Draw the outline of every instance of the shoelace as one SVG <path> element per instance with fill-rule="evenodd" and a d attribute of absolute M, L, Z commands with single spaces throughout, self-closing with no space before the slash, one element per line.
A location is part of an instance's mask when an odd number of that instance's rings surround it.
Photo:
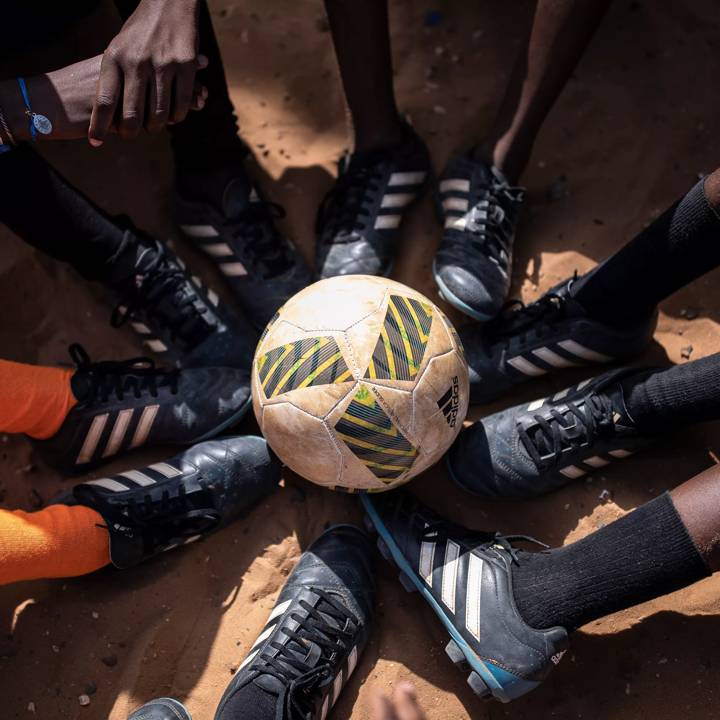
<path fill-rule="evenodd" d="M 221 515 L 214 506 L 212 494 L 205 488 L 188 493 L 183 485 L 179 485 L 176 495 L 164 488 L 159 498 L 147 493 L 141 501 L 130 499 L 124 506 L 113 505 L 107 516 L 112 521 L 115 531 L 133 537 L 140 533 L 144 554 L 151 554 L 170 545 L 210 531 L 221 523 Z"/>
<path fill-rule="evenodd" d="M 504 270 L 508 269 L 509 251 L 509 243 L 512 232 L 512 224 L 507 215 L 509 208 L 522 202 L 525 193 L 524 189 L 505 185 L 495 181 L 490 186 L 481 200 L 472 207 L 466 218 L 465 230 L 471 233 L 470 243 L 487 254 L 490 258 Z"/>
<path fill-rule="evenodd" d="M 615 431 L 614 413 L 611 401 L 607 396 L 591 392 L 578 401 L 566 403 L 568 411 L 562 412 L 555 409 L 550 410 L 551 419 L 546 419 L 539 414 L 534 416 L 537 424 L 529 432 L 527 428 L 519 428 L 519 439 L 538 468 L 545 468 L 558 464 L 564 451 L 590 444 L 600 435 L 610 435 Z"/>
<path fill-rule="evenodd" d="M 113 393 L 121 402 L 126 394 L 139 398 L 147 393 L 153 397 L 158 397 L 158 387 L 168 387 L 174 395 L 178 392 L 179 371 L 156 368 L 154 361 L 147 357 L 139 357 L 121 361 L 108 361 L 92 362 L 87 351 L 78 343 L 69 346 L 69 354 L 78 371 L 84 374 L 84 378 L 87 382 L 87 390 L 82 401 L 82 405 L 89 406 L 96 402 L 106 402 Z"/>
<path fill-rule="evenodd" d="M 215 326 L 206 319 L 208 308 L 198 295 L 190 283 L 184 270 L 178 266 L 170 263 L 163 245 L 156 240 L 148 238 L 148 242 L 154 245 L 155 258 L 138 273 L 139 282 L 133 292 L 121 300 L 113 310 L 111 321 L 112 327 L 120 327 L 139 310 L 145 311 L 149 317 L 158 316 L 169 330 L 172 339 L 179 338 L 190 347 L 194 347 L 214 331 Z M 126 231 L 123 245 L 130 241 L 130 233 Z"/>
<path fill-rule="evenodd" d="M 339 175 L 335 185 L 325 197 L 320 208 L 316 230 L 319 236 L 323 229 L 329 230 L 323 241 L 336 244 L 349 242 L 353 239 L 349 234 L 355 229 L 365 229 L 365 223 L 361 218 L 369 218 L 369 212 L 364 206 L 371 193 L 379 191 L 380 187 L 379 182 L 382 177 L 381 158 L 370 159 L 360 167 L 350 167 Z"/>
<path fill-rule="evenodd" d="M 253 200 L 236 217 L 228 218 L 224 224 L 230 231 L 233 238 L 243 240 L 244 259 L 249 259 L 253 267 L 263 278 L 269 279 L 283 274 L 293 267 L 294 261 L 287 244 L 275 226 L 274 221 L 285 217 L 284 207 L 265 200 Z"/>
<path fill-rule="evenodd" d="M 350 623 L 355 630 L 359 625 L 359 619 L 337 599 L 319 588 L 309 587 L 321 599 L 315 608 L 304 600 L 298 602 L 307 613 L 306 619 L 294 612 L 289 615 L 299 625 L 293 630 L 283 626 L 280 631 L 287 636 L 288 642 L 283 643 L 272 641 L 260 657 L 263 672 L 279 680 L 283 688 L 278 699 L 276 720 L 308 720 L 313 709 L 311 694 L 318 683 L 333 678 L 333 663 L 337 654 L 347 652 L 355 634 L 347 629 Z M 316 665 L 312 666 L 300 659 L 307 654 L 309 643 L 315 644 L 321 650 L 321 656 Z M 273 656 L 266 652 L 269 647 L 277 651 Z M 329 622 L 328 617 L 332 618 L 337 624 Z"/>
<path fill-rule="evenodd" d="M 513 546 L 513 543 L 524 542 L 537 545 L 545 549 L 549 546 L 529 535 L 496 533 L 469 530 L 450 521 L 438 520 L 427 525 L 424 529 L 423 538 L 460 540 L 469 546 L 477 549 L 486 550 L 492 547 L 498 547 L 510 555 L 513 564 L 519 564 L 518 554 L 524 552 Z"/>

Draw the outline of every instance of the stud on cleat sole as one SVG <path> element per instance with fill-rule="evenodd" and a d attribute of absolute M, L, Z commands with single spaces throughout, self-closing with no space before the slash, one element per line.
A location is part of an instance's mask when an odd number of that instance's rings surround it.
<path fill-rule="evenodd" d="M 416 592 L 417 588 L 411 579 L 404 572 L 400 572 L 398 576 L 399 580 L 406 592 Z"/>
<path fill-rule="evenodd" d="M 467 679 L 468 684 L 476 695 L 483 699 L 488 699 L 492 697 L 492 693 L 486 684 L 482 679 L 479 674 L 473 671 L 470 674 Z"/>
<path fill-rule="evenodd" d="M 465 672 L 469 670 L 470 666 L 458 644 L 451 638 L 446 646 L 445 651 L 450 659 L 461 671 Z"/>
<path fill-rule="evenodd" d="M 391 551 L 385 542 L 381 537 L 378 537 L 377 542 L 377 546 L 380 553 L 384 559 L 394 564 L 394 562 Z"/>

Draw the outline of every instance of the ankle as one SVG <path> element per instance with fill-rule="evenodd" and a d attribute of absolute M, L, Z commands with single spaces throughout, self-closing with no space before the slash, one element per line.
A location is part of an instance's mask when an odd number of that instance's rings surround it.
<path fill-rule="evenodd" d="M 356 126 L 354 134 L 354 152 L 360 153 L 390 148 L 398 145 L 402 142 L 404 135 L 404 129 L 403 124 L 399 117 L 395 116 L 392 120 L 388 119 L 385 123 L 379 124 L 375 124 L 369 127 Z"/>

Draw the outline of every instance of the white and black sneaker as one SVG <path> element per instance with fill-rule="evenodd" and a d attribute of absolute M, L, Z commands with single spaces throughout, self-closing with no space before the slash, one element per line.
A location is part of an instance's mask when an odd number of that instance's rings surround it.
<path fill-rule="evenodd" d="M 638 373 L 638 368 L 627 368 L 609 372 L 566 389 L 550 397 L 504 410 L 482 419 L 462 431 L 446 456 L 447 465 L 452 477 L 463 489 L 489 499 L 509 498 L 523 499 L 549 492 L 606 467 L 609 463 L 631 456 L 636 450 L 656 442 L 657 436 L 640 432 L 626 409 L 621 382 L 624 378 Z"/>
<path fill-rule="evenodd" d="M 640 353 L 652 339 L 658 315 L 624 325 L 611 326 L 591 318 L 580 304 L 573 298 L 571 290 L 574 279 L 570 279 L 553 288 L 532 304 L 515 309 L 511 308 L 487 325 L 467 325 L 459 329 L 469 367 L 471 402 L 480 403 L 498 398 L 524 382 L 569 367 L 603 364 L 631 359 Z"/>
<path fill-rule="evenodd" d="M 343 275 L 358 274 L 388 276 L 392 270 L 395 248 L 403 219 L 409 207 L 419 198 L 425 187 L 431 170 L 427 147 L 410 126 L 404 125 L 405 136 L 401 143 L 390 148 L 345 156 L 339 164 L 338 179 L 323 201 L 318 214 L 317 225 L 316 273 L 321 278 Z"/>
<path fill-rule="evenodd" d="M 263 198 L 247 176 L 241 175 L 230 181 L 223 194 L 221 210 L 209 202 L 193 201 L 177 196 L 175 202 L 176 219 L 184 236 L 213 261 L 225 278 L 228 286 L 255 327 L 261 330 L 282 304 L 311 282 L 311 273 L 297 249 L 276 229 L 275 220 L 284 216 L 283 208 Z"/>
<path fill-rule="evenodd" d="M 215 720 L 270 718 L 277 720 L 324 720 L 354 671 L 366 643 L 373 618 L 375 597 L 372 544 L 366 534 L 354 526 L 338 525 L 327 530 L 304 552 L 281 592 L 264 628 L 228 686 L 216 711 Z"/>
<path fill-rule="evenodd" d="M 498 169 L 476 159 L 470 152 L 452 159 L 439 181 L 438 195 L 444 226 L 443 236 L 433 264 L 433 274 L 442 296 L 453 306 L 476 320 L 486 321 L 498 315 L 506 301 L 510 286 L 513 246 L 516 224 L 525 193 L 524 188 L 512 187 Z"/>
<path fill-rule="evenodd" d="M 31 439 L 33 446 L 48 464 L 69 473 L 78 473 L 99 465 L 119 454 L 148 445 L 167 444 L 192 444 L 214 436 L 238 422 L 246 414 L 251 402 L 249 375 L 243 370 L 228 368 L 157 369 L 150 358 L 138 358 L 125 361 L 92 362 L 81 346 L 72 345 L 69 352 L 78 369 L 71 378 L 72 391 L 78 402 L 70 411 L 57 433 L 48 439 Z"/>
<path fill-rule="evenodd" d="M 184 263 L 164 244 L 142 233 L 132 226 L 126 218 L 117 218 L 118 223 L 126 226 L 124 240 L 115 257 L 131 254 L 138 259 L 130 275 L 112 283 L 118 299 L 111 321 L 116 328 L 128 322 L 141 339 L 145 347 L 166 362 L 185 367 L 218 366 L 250 369 L 258 334 L 244 318 L 222 303 L 214 291 L 203 286 L 199 278 L 190 274 Z M 112 260 L 107 273 L 112 273 Z M 135 252 L 130 252 L 130 246 L 135 246 Z"/>
<path fill-rule="evenodd" d="M 72 492 L 75 503 L 94 509 L 103 517 L 110 536 L 110 555 L 113 565 L 122 569 L 136 565 L 162 552 L 187 544 L 229 524 L 248 512 L 278 487 L 281 465 L 269 449 L 265 440 L 255 436 L 227 438 L 200 443 L 165 461 L 100 479 L 88 481 L 75 486 Z"/>
<path fill-rule="evenodd" d="M 513 594 L 513 569 L 524 552 L 513 546 L 518 541 L 542 544 L 526 536 L 511 536 L 468 530 L 446 520 L 416 501 L 404 489 L 387 493 L 361 496 L 369 524 L 379 536 L 378 543 L 381 553 L 399 568 L 401 582 L 407 591 L 419 591 L 451 636 L 445 650 L 452 662 L 464 673 L 468 673 L 468 684 L 478 696 L 507 702 L 523 695 L 539 685 L 559 661 L 569 645 L 568 632 L 562 626 L 539 630 L 531 628 L 518 613 Z"/>

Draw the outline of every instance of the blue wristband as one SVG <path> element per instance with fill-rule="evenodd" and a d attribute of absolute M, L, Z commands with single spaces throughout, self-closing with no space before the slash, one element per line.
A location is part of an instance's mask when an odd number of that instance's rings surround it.
<path fill-rule="evenodd" d="M 51 121 L 45 116 L 32 111 L 30 104 L 29 96 L 24 78 L 18 77 L 17 79 L 24 102 L 26 107 L 25 112 L 29 119 L 29 127 L 32 140 L 36 141 L 38 132 L 44 135 L 51 134 L 53 127 Z"/>

